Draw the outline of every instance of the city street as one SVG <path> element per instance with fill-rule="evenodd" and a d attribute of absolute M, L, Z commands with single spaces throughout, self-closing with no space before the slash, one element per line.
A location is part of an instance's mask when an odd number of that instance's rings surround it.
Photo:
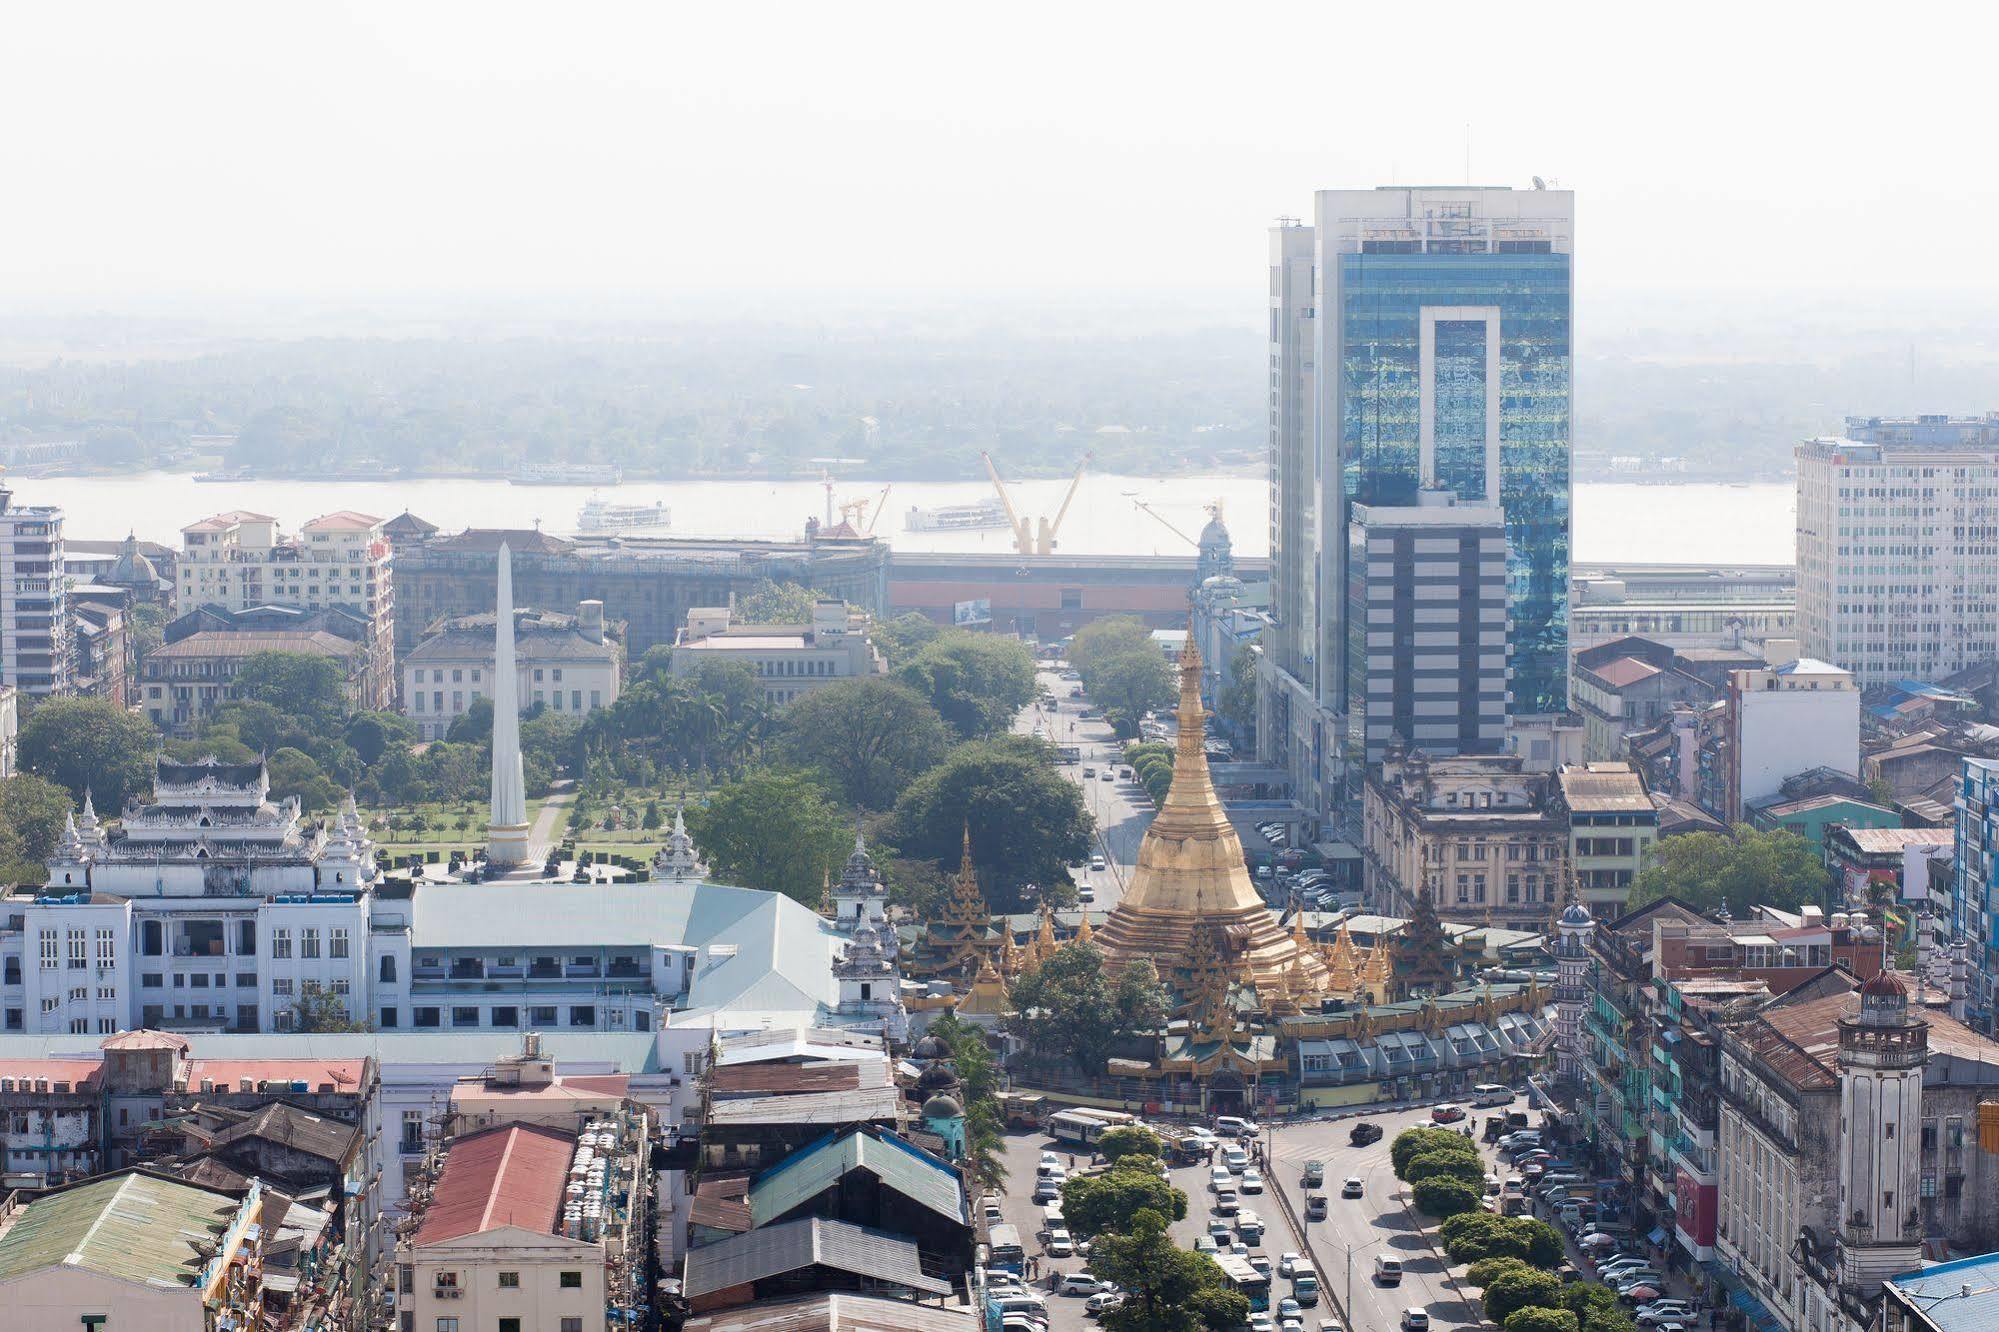
<path fill-rule="evenodd" d="M 1093 894 L 1090 910 L 1107 911 L 1116 905 L 1135 865 L 1139 847 L 1153 812 L 1141 786 L 1115 777 L 1122 747 L 1102 719 L 1082 719 L 1079 714 L 1089 701 L 1067 696 L 1077 682 L 1061 679 L 1059 667 L 1040 669 L 1037 680 L 1057 701 L 1051 710 L 1037 700 L 1022 711 L 1013 728 L 1019 734 L 1031 734 L 1039 723 L 1052 744 L 1077 746 L 1082 752 L 1079 763 L 1061 765 L 1059 770 L 1082 788 L 1085 805 L 1097 821 L 1100 851 L 1106 855 L 1107 870 L 1076 872 L 1079 887 L 1087 883 Z M 1094 768 L 1097 776 L 1085 779 L 1083 769 Z M 1102 779 L 1107 764 L 1113 775 L 1110 781 Z"/>
<path fill-rule="evenodd" d="M 1324 1161 L 1328 1220 L 1306 1224 L 1308 1249 L 1318 1264 L 1326 1290 L 1343 1304 L 1347 1302 L 1348 1252 L 1352 1253 L 1351 1316 L 1357 1332 L 1396 1332 L 1404 1308 L 1426 1308 L 1435 1332 L 1480 1326 L 1483 1317 L 1474 1299 L 1469 1303 L 1447 1279 L 1442 1251 L 1430 1248 L 1413 1213 L 1400 1198 L 1404 1186 L 1393 1175 L 1390 1151 L 1395 1135 L 1408 1128 L 1430 1124 L 1428 1107 L 1282 1127 L 1271 1133 L 1272 1184 L 1281 1189 L 1298 1218 L 1304 1219 L 1303 1170 L 1309 1159 Z M 1382 1286 L 1373 1279 L 1374 1261 L 1379 1254 L 1400 1258 L 1405 1273 L 1399 1286 Z M 1365 1147 L 1351 1147 L 1348 1134 L 1360 1117 L 1383 1127 L 1383 1138 Z M 1341 1199 L 1341 1187 L 1348 1176 L 1360 1176 L 1365 1191 L 1360 1199 Z M 1490 1150 L 1481 1144 L 1481 1152 L 1491 1164 Z"/>

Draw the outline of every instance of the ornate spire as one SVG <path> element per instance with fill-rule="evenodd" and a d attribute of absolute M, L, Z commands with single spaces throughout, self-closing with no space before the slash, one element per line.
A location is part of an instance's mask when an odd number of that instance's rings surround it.
<path fill-rule="evenodd" d="M 830 870 L 822 871 L 822 893 L 818 910 L 822 916 L 831 917 L 834 913 Z"/>
<path fill-rule="evenodd" d="M 683 880 L 699 876 L 701 869 L 700 858 L 691 837 L 686 830 L 684 819 L 684 807 L 676 807 L 673 828 L 665 845 L 655 857 L 655 863 L 670 880 Z"/>
<path fill-rule="evenodd" d="M 983 938 L 991 918 L 991 912 L 980 890 L 972 857 L 968 822 L 964 831 L 961 867 L 954 879 L 952 895 L 946 900 L 941 912 L 941 922 L 956 939 Z"/>
<path fill-rule="evenodd" d="M 1080 924 L 1072 942 L 1082 944 L 1092 944 L 1094 940 L 1094 932 L 1090 924 L 1087 909 L 1080 913 Z"/>

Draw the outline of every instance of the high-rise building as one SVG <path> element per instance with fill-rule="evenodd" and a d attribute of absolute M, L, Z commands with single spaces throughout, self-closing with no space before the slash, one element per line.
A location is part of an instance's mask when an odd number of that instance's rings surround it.
<path fill-rule="evenodd" d="M 1287 767 L 1300 802 L 1322 813 L 1352 809 L 1359 792 L 1358 756 L 1342 752 L 1350 672 L 1346 596 L 1351 506 L 1409 507 L 1428 486 L 1452 491 L 1464 505 L 1499 508 L 1505 525 L 1512 670 L 1509 713 L 1542 714 L 1565 710 L 1570 512 L 1570 390 L 1574 216 L 1571 192 L 1475 187 L 1320 191 L 1313 226 L 1286 222 L 1273 231 L 1270 276 L 1270 450 L 1273 625 L 1260 692 L 1261 757 Z"/>
<path fill-rule="evenodd" d="M 381 519 L 345 510 L 309 520 L 296 537 L 281 536 L 275 517 L 247 511 L 229 511 L 183 528 L 184 551 L 178 563 L 174 608 L 178 616 L 212 605 L 230 613 L 275 605 L 309 611 L 340 607 L 367 621 L 367 660 L 362 679 L 362 706 L 375 709 L 392 707 L 396 684 L 393 666 L 394 603 L 391 547 Z"/>
<path fill-rule="evenodd" d="M 1353 505 L 1349 524 L 1348 675 L 1349 752 L 1375 764 L 1394 746 L 1443 754 L 1497 753 L 1505 746 L 1507 681 L 1506 541 L 1501 512 L 1496 506 L 1457 506 L 1450 492 L 1427 490 L 1410 506 Z"/>
<path fill-rule="evenodd" d="M 1850 418 L 1847 437 L 1813 439 L 1797 447 L 1798 630 L 1805 652 L 1844 667 L 1864 686 L 1912 678 L 1931 681 L 1999 655 L 1999 421 L 1924 418 L 1907 421 Z"/>
<path fill-rule="evenodd" d="M 68 693 L 71 675 L 70 620 L 64 575 L 63 510 L 59 507 L 16 504 L 11 489 L 0 485 L 0 682 L 32 697 Z"/>

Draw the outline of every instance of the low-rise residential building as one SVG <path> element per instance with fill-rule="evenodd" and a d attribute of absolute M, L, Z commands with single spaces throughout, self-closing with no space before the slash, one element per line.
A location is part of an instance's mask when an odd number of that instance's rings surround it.
<path fill-rule="evenodd" d="M 69 590 L 71 665 L 71 691 L 79 696 L 103 698 L 123 708 L 136 700 L 136 656 L 128 619 L 128 594 L 121 588 L 74 584 Z"/>
<path fill-rule="evenodd" d="M 1896 811 L 1850 794 L 1829 791 L 1794 798 L 1781 795 L 1768 801 L 1751 804 L 1745 820 L 1753 827 L 1765 830 L 1787 830 L 1802 836 L 1819 855 L 1824 853 L 1829 833 L 1836 825 L 1854 829 L 1899 828 L 1903 818 Z"/>
<path fill-rule="evenodd" d="M 1954 828 L 1851 827 L 1835 825 L 1827 831 L 1824 853 L 1827 866 L 1834 876 L 1839 901 L 1852 907 L 1872 908 L 1878 905 L 1928 901 L 1929 860 L 1952 856 L 1955 837 Z"/>
<path fill-rule="evenodd" d="M 504 1124 L 458 1137 L 447 1145 L 435 1183 L 404 1225 L 406 1237 L 397 1249 L 396 1310 L 402 1332 L 459 1327 L 510 1332 L 605 1332 L 613 1304 L 621 1310 L 641 1308 L 648 1296 L 644 1280 L 643 1189 L 650 1184 L 645 1116 L 592 1122 L 584 1134 L 531 1124 Z"/>
<path fill-rule="evenodd" d="M 1680 668 L 1680 654 L 1670 646 L 1644 638 L 1623 637 L 1575 652 L 1571 679 L 1574 708 L 1585 718 L 1585 756 L 1592 761 L 1621 759 L 1627 752 L 1629 735 L 1655 727 L 1677 704 L 1705 704 L 1717 698 L 1719 690 L 1701 677 Z"/>
<path fill-rule="evenodd" d="M 324 630 L 303 631 L 200 631 L 161 645 L 148 654 L 141 669 L 140 697 L 148 718 L 166 733 L 186 737 L 198 732 L 209 713 L 232 696 L 235 677 L 246 660 L 261 653 L 277 652 L 319 657 L 333 662 L 342 674 L 348 699 L 357 706 L 365 705 L 368 645 Z"/>
<path fill-rule="evenodd" d="M 1658 835 L 1659 815 L 1637 770 L 1627 762 L 1594 762 L 1563 767 L 1556 775 L 1559 808 L 1567 813 L 1569 829 L 1568 862 L 1570 879 L 1578 896 L 1599 916 L 1621 913 L 1635 878 L 1649 862 Z"/>
<path fill-rule="evenodd" d="M 836 599 L 817 600 L 808 624 L 755 624 L 736 621 L 732 607 L 693 608 L 674 646 L 670 664 L 674 676 L 693 677 L 706 661 L 737 661 L 756 674 L 769 702 L 782 704 L 838 681 L 884 675 L 887 671 L 886 659 L 871 641 L 869 618 Z"/>
<path fill-rule="evenodd" d="M 523 714 L 542 708 L 580 717 L 617 701 L 622 673 L 622 653 L 617 626 L 607 626 L 601 601 L 580 601 L 573 615 L 530 610 L 515 611 L 516 694 Z M 451 725 L 478 700 L 492 695 L 495 652 L 495 620 L 491 613 L 450 619 L 434 627 L 403 659 L 403 713 L 415 723 L 423 740 L 444 739 Z"/>
<path fill-rule="evenodd" d="M 1434 757 L 1415 752 L 1389 757 L 1367 776 L 1363 811 L 1366 899 L 1372 909 L 1389 914 L 1412 914 L 1418 895 L 1427 890 L 1440 918 L 1489 921 L 1512 926 L 1546 924 L 1561 893 L 1570 833 L 1566 817 L 1557 811 L 1551 774 L 1523 772 L 1523 759 L 1510 755 Z"/>

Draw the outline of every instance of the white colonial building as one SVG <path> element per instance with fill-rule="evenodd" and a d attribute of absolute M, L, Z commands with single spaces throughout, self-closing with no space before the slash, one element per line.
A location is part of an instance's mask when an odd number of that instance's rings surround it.
<path fill-rule="evenodd" d="M 515 612 L 515 649 L 518 708 L 524 714 L 539 707 L 580 717 L 615 702 L 619 695 L 623 655 L 617 636 L 607 631 L 602 601 L 580 601 L 574 615 L 528 610 Z M 443 739 L 454 721 L 480 699 L 494 695 L 495 616 L 489 614 L 455 618 L 440 625 L 402 659 L 403 710 L 425 740 Z"/>
<path fill-rule="evenodd" d="M 809 624 L 742 623 L 736 620 L 731 607 L 691 608 L 671 655 L 671 670 L 675 676 L 694 676 L 707 661 L 740 661 L 757 676 L 769 703 L 782 704 L 841 680 L 887 674 L 886 658 L 871 642 L 869 618 L 851 610 L 839 599 L 823 598 L 815 603 Z"/>

